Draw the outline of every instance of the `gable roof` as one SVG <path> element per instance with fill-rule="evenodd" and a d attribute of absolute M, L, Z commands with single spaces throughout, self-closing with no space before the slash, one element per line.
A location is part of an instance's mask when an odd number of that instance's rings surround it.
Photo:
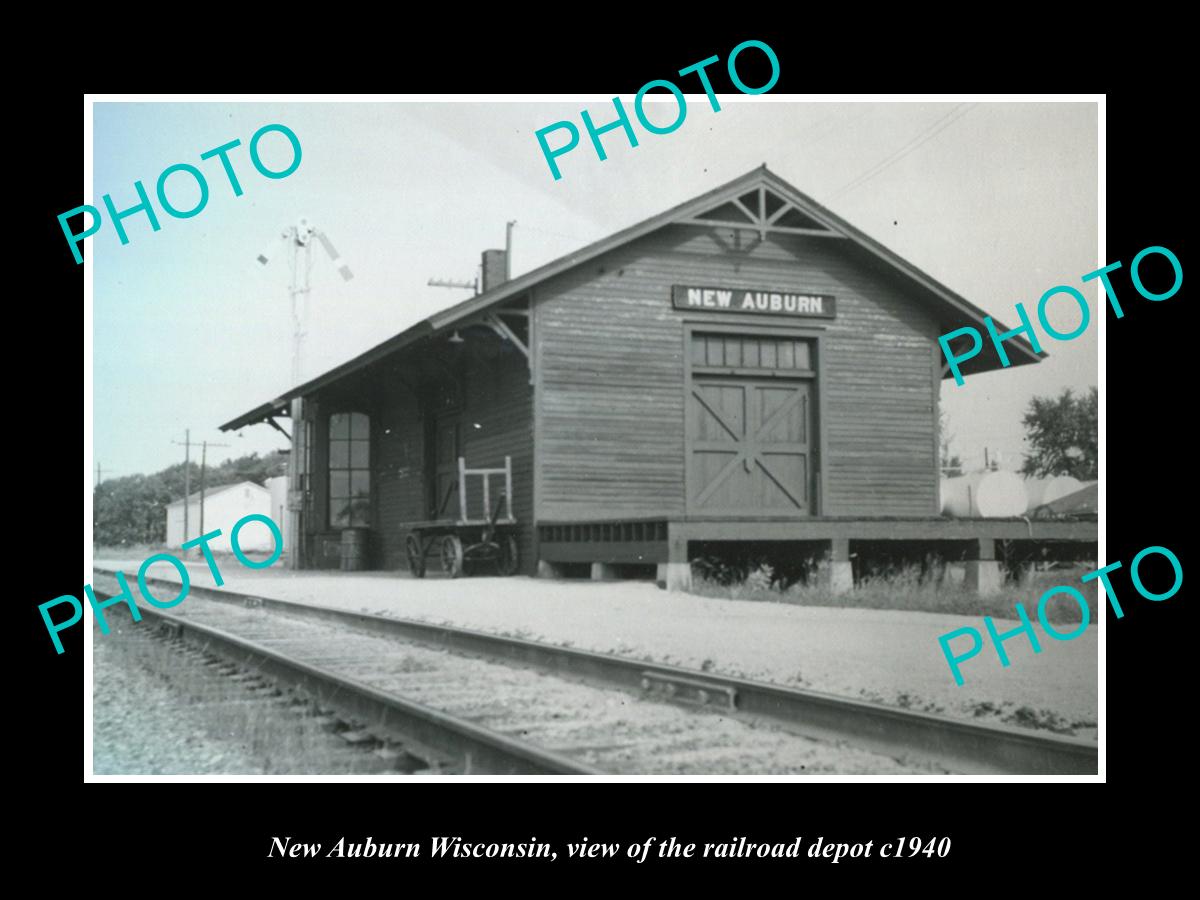
<path fill-rule="evenodd" d="M 970 324 L 984 331 L 984 311 L 803 193 L 763 165 L 734 180 L 510 280 L 490 290 L 456 304 L 417 323 L 359 355 L 220 426 L 221 431 L 234 430 L 273 416 L 286 414 L 288 401 L 305 395 L 361 369 L 399 349 L 521 295 L 538 284 L 670 224 L 689 220 L 693 224 L 707 213 L 738 203 L 738 198 L 761 187 L 771 191 L 801 213 L 804 219 L 835 237 L 845 238 L 869 258 L 877 259 L 939 308 L 939 321 L 952 328 Z M 1036 362 L 1048 354 L 1036 352 L 1024 338 L 1014 337 L 1005 344 L 1013 366 Z M 981 354 L 960 366 L 967 375 L 1000 368 L 999 361 Z M 749 219 L 734 224 L 753 231 L 757 226 Z M 1007 326 L 993 320 L 999 331 L 1008 331 Z M 792 229 L 803 234 L 807 229 Z"/>
<path fill-rule="evenodd" d="M 215 496 L 240 487 L 248 486 L 260 492 L 269 494 L 268 489 L 249 480 L 217 486 L 205 490 L 205 501 L 207 502 Z M 188 496 L 189 503 L 199 503 L 200 491 L 195 491 Z M 185 503 L 184 497 L 167 504 L 167 508 L 179 506 Z"/>

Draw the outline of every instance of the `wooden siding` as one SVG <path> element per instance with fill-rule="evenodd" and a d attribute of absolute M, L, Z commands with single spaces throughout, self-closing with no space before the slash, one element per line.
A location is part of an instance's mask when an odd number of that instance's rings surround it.
<path fill-rule="evenodd" d="M 502 468 L 505 455 L 511 456 L 513 473 L 513 513 L 518 521 L 518 536 L 521 573 L 532 574 L 536 569 L 533 540 L 533 470 L 532 387 L 529 383 L 529 371 L 524 355 L 514 350 L 489 362 L 477 361 L 468 366 L 465 389 L 465 404 L 461 416 L 461 445 L 467 468 Z M 473 476 L 469 481 L 468 502 L 472 517 L 479 515 L 482 509 L 481 480 Z M 493 476 L 491 480 L 491 497 L 494 504 L 503 486 L 503 476 Z"/>
<path fill-rule="evenodd" d="M 397 527 L 397 523 L 422 518 L 425 503 L 424 482 L 425 461 L 424 430 L 417 399 L 411 391 L 398 385 L 394 390 L 387 392 L 380 405 L 380 412 L 375 423 L 374 509 L 380 555 L 378 565 L 385 569 L 407 568 L 404 542 L 406 535 Z"/>
<path fill-rule="evenodd" d="M 653 514 L 683 518 L 686 512 L 684 426 L 684 320 L 769 325 L 771 319 L 715 313 L 701 314 L 671 308 L 671 285 L 678 284 L 829 294 L 837 297 L 837 318 L 807 325 L 823 326 L 818 423 L 826 457 L 820 462 L 819 515 L 929 515 L 937 512 L 936 397 L 930 375 L 930 351 L 938 331 L 932 313 L 878 270 L 863 263 L 842 240 L 770 234 L 764 242 L 746 230 L 669 226 L 546 282 L 534 292 L 539 384 L 535 430 L 538 449 L 537 518 L 551 520 L 588 520 Z"/>

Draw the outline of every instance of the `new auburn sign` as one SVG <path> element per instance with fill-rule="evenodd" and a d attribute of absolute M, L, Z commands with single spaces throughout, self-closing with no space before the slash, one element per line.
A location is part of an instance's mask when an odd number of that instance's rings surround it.
<path fill-rule="evenodd" d="M 738 288 L 712 288 L 675 285 L 672 289 L 673 306 L 678 309 L 715 311 L 735 313 L 747 313 L 808 318 L 812 317 L 831 318 L 835 317 L 835 300 L 834 296 L 751 290 Z"/>

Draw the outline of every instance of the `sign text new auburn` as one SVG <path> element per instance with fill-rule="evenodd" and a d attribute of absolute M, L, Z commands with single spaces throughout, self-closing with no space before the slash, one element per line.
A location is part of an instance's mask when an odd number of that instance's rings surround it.
<path fill-rule="evenodd" d="M 808 317 L 831 318 L 835 317 L 835 297 L 828 295 L 820 295 L 762 291 L 738 288 L 713 288 L 675 285 L 672 289 L 673 307 L 680 309 L 724 311 L 734 313 L 749 313 Z"/>

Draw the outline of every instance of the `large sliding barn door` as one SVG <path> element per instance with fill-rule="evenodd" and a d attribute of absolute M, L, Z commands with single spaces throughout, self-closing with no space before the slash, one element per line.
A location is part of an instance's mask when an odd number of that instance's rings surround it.
<path fill-rule="evenodd" d="M 693 346 L 693 367 L 689 387 L 687 427 L 689 513 L 698 514 L 729 514 L 808 515 L 812 513 L 811 486 L 812 381 L 799 371 L 793 364 L 786 369 L 777 368 L 778 358 L 772 358 L 772 369 L 765 370 L 760 356 L 753 366 L 723 364 L 714 365 Z M 721 337 L 721 354 L 728 353 L 728 343 L 739 338 Z M 694 340 L 705 341 L 706 335 L 695 335 Z"/>

